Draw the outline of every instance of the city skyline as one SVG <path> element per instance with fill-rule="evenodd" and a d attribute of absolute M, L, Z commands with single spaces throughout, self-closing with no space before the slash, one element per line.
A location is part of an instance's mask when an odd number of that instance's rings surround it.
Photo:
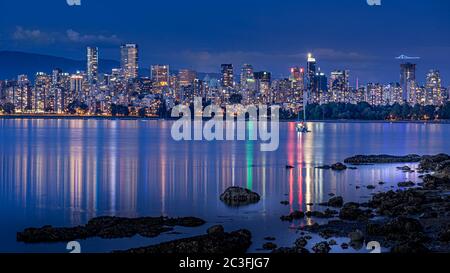
<path fill-rule="evenodd" d="M 365 102 L 372 106 L 390 106 L 396 104 L 403 105 L 442 106 L 447 104 L 450 98 L 449 89 L 443 86 L 440 70 L 430 69 L 424 83 L 417 80 L 416 61 L 421 58 L 402 55 L 396 58 L 400 61 L 400 78 L 398 82 L 383 83 L 379 82 L 359 84 L 359 79 L 354 87 L 350 82 L 351 70 L 345 69 L 326 72 L 320 69 L 321 62 L 311 52 L 306 55 L 304 66 L 291 67 L 289 77 L 277 79 L 272 76 L 272 72 L 255 69 L 252 64 L 243 64 L 240 69 L 240 73 L 235 73 L 236 67 L 232 64 L 220 64 L 220 76 L 216 78 L 207 75 L 201 80 L 195 70 L 183 69 L 175 73 L 170 71 L 170 64 L 159 64 L 150 66 L 150 75 L 139 75 L 139 45 L 131 42 L 120 46 L 121 59 L 119 67 L 114 68 L 108 73 L 99 73 L 99 57 L 101 53 L 97 47 L 90 46 L 86 47 L 86 69 L 71 74 L 54 67 L 51 73 L 37 72 L 33 83 L 27 75 L 18 75 L 16 80 L 0 81 L 0 100 L 3 112 L 10 114 L 40 114 L 44 113 L 57 114 L 118 115 L 161 116 L 178 104 L 192 105 L 195 97 L 200 97 L 209 102 L 223 106 L 239 103 L 246 105 L 259 104 L 278 104 L 284 110 L 292 114 L 298 112 L 304 105 L 313 103 L 320 105 L 331 103 L 357 104 Z"/>
<path fill-rule="evenodd" d="M 269 0 L 256 3 L 231 3 L 225 6 L 214 3 L 172 1 L 168 3 L 144 3 L 131 0 L 126 5 L 121 1 L 86 1 L 79 7 L 70 7 L 63 1 L 50 3 L 46 1 L 27 3 L 31 8 L 24 11 L 19 22 L 12 12 L 7 12 L 0 20 L 0 50 L 12 50 L 53 55 L 76 59 L 84 59 L 81 48 L 94 44 L 102 51 L 102 58 L 120 60 L 116 47 L 131 40 L 141 46 L 141 66 L 148 68 L 153 64 L 168 63 L 175 69 L 186 68 L 207 73 L 214 72 L 221 63 L 245 64 L 250 63 L 262 70 L 271 71 L 274 77 L 286 76 L 286 67 L 298 66 L 308 52 L 312 52 L 321 60 L 321 67 L 325 72 L 343 68 L 351 69 L 351 82 L 355 82 L 356 78 L 365 79 L 369 82 L 397 82 L 398 74 L 397 67 L 392 65 L 395 57 L 401 54 L 423 57 L 418 66 L 418 75 L 425 75 L 429 69 L 439 68 L 444 78 L 450 78 L 450 61 L 447 56 L 450 38 L 442 34 L 450 25 L 450 20 L 445 12 L 450 4 L 446 1 L 389 1 L 378 7 L 369 6 L 365 1 L 285 1 L 272 8 Z M 0 6 L 3 10 L 20 10 L 19 3 L 3 1 Z M 120 18 L 111 14 L 121 14 Z M 134 12 L 119 12 L 123 10 Z"/>

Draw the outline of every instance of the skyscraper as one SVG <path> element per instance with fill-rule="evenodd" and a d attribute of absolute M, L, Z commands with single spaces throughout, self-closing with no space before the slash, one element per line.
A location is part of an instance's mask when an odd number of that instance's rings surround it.
<path fill-rule="evenodd" d="M 169 86 L 170 82 L 170 74 L 169 65 L 152 65 L 151 68 L 151 78 L 153 82 L 154 86 L 157 90 L 161 91 L 163 87 Z"/>
<path fill-rule="evenodd" d="M 138 76 L 138 68 L 139 70 L 138 61 L 138 45 L 136 44 L 126 44 L 121 46 L 121 65 L 122 73 L 123 77 L 127 80 L 131 80 L 137 78 Z"/>
<path fill-rule="evenodd" d="M 256 92 L 259 98 L 259 102 L 262 103 L 269 103 L 271 98 L 270 94 L 271 82 L 271 73 L 266 71 L 263 71 L 259 72 L 255 72 L 254 74 L 256 86 Z"/>
<path fill-rule="evenodd" d="M 406 63 L 402 63 L 400 66 L 400 84 L 402 88 L 403 92 L 403 100 L 408 101 L 409 101 L 411 86 L 416 80 L 416 64 L 413 64 L 408 62 Z"/>
<path fill-rule="evenodd" d="M 438 70 L 430 70 L 426 78 L 426 104 L 433 105 L 440 105 L 444 104 L 445 100 L 445 95 L 443 92 L 440 73 Z"/>
<path fill-rule="evenodd" d="M 316 60 L 311 53 L 308 54 L 307 63 L 307 86 L 308 90 L 311 90 L 315 75 L 316 75 Z"/>
<path fill-rule="evenodd" d="M 222 64 L 221 67 L 221 86 L 225 88 L 231 88 L 233 87 L 234 77 L 233 65 L 231 64 Z"/>
<path fill-rule="evenodd" d="M 181 87 L 193 85 L 194 81 L 197 77 L 197 73 L 195 71 L 188 69 L 181 69 L 180 71 L 179 69 L 178 78 L 179 84 Z"/>
<path fill-rule="evenodd" d="M 96 47 L 87 47 L 87 72 L 88 80 L 89 84 L 96 84 L 98 80 L 98 48 Z"/>
<path fill-rule="evenodd" d="M 346 103 L 350 102 L 349 89 L 349 71 L 347 70 L 341 71 L 343 70 L 337 70 L 332 72 L 331 72 L 329 84 L 331 91 L 331 101 L 336 102 Z"/>

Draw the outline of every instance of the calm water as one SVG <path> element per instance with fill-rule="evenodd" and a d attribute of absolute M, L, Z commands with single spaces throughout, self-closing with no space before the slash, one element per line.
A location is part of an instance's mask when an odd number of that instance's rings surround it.
<path fill-rule="evenodd" d="M 90 218 L 103 215 L 134 216 L 196 216 L 206 219 L 209 224 L 199 228 L 176 228 L 181 234 L 166 234 L 152 239 L 137 237 L 130 239 L 110 240 L 92 239 L 81 241 L 83 252 L 102 252 L 148 245 L 160 242 L 204 233 L 208 226 L 220 223 L 228 230 L 247 228 L 253 232 L 252 252 L 259 252 L 265 236 L 275 236 L 279 246 L 290 246 L 300 236 L 294 229 L 299 225 L 312 224 L 314 220 L 283 224 L 278 217 L 295 209 L 307 210 L 306 204 L 327 201 L 330 193 L 342 195 L 346 201 L 365 201 L 373 192 L 389 189 L 398 182 L 408 179 L 415 180 L 417 174 L 405 174 L 396 170 L 396 165 L 366 166 L 340 173 L 313 168 L 320 165 L 334 163 L 354 154 L 385 153 L 400 155 L 413 153 L 426 154 L 445 152 L 450 153 L 449 141 L 450 125 L 431 124 L 347 123 L 311 123 L 311 134 L 297 135 L 294 122 L 281 124 L 280 149 L 275 152 L 260 152 L 258 142 L 174 142 L 170 136 L 171 121 L 70 120 L 24 120 L 0 119 L 0 218 L 0 252 L 66 252 L 65 244 L 22 244 L 15 241 L 16 232 L 28 227 L 45 225 L 68 226 L 83 224 Z M 262 194 L 262 200 L 258 204 L 241 208 L 229 208 L 219 201 L 219 195 L 232 184 L 246 187 Z M 363 185 L 376 184 L 378 190 L 356 189 L 357 185 Z M 289 171 L 284 168 L 286 164 L 296 165 L 296 169 Z M 282 200 L 290 200 L 291 206 L 279 205 Z M 388 183 L 382 187 L 377 185 L 380 179 Z"/>

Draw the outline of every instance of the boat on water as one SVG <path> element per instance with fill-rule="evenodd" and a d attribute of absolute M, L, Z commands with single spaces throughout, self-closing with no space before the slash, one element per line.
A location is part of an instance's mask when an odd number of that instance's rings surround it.
<path fill-rule="evenodd" d="M 311 132 L 308 129 L 306 122 L 298 122 L 296 127 L 297 131 L 297 132 L 302 133 L 306 133 Z"/>
<path fill-rule="evenodd" d="M 305 91 L 303 102 L 303 120 L 300 119 L 300 115 L 301 113 L 299 111 L 298 117 L 298 121 L 296 127 L 297 132 L 300 133 L 306 133 L 310 132 L 307 125 L 306 113 L 307 101 L 307 95 Z"/>

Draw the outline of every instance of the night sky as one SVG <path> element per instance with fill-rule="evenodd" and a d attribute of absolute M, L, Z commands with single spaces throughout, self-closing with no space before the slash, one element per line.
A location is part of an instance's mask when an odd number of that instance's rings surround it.
<path fill-rule="evenodd" d="M 367 6 L 366 0 L 270 0 L 229 0 L 225 1 L 177 0 L 168 1 L 118 0 L 82 0 L 82 7 L 69 7 L 65 0 L 15 1 L 0 0 L 0 50 L 14 50 L 81 59 L 85 58 L 85 45 L 97 45 L 101 51 L 101 59 L 119 59 L 119 44 L 126 42 L 134 42 L 140 44 L 141 66 L 146 67 L 157 63 L 170 64 L 174 69 L 192 68 L 202 72 L 218 72 L 221 63 L 232 63 L 239 69 L 242 63 L 252 63 L 256 70 L 270 70 L 276 78 L 288 74 L 288 67 L 295 65 L 304 66 L 307 52 L 311 51 L 316 55 L 319 65 L 327 74 L 334 69 L 350 69 L 353 82 L 357 76 L 361 83 L 399 81 L 399 62 L 393 58 L 403 54 L 422 57 L 418 63 L 418 77 L 423 83 L 426 71 L 433 68 L 441 70 L 445 85 L 450 83 L 450 0 L 382 0 L 382 7 Z"/>

